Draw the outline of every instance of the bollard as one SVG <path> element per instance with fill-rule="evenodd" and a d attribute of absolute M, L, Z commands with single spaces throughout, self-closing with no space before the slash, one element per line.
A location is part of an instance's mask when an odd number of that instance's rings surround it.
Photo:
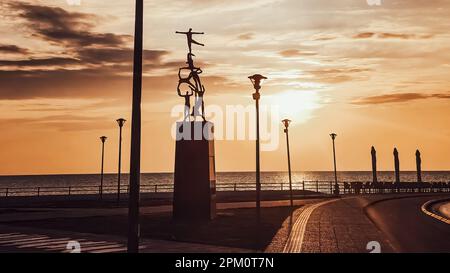
<path fill-rule="evenodd" d="M 158 185 L 155 185 L 155 193 L 159 192 L 158 191 Z"/>
<path fill-rule="evenodd" d="M 9 188 L 6 188 L 5 198 L 6 197 L 8 197 L 9 192 Z"/>
<path fill-rule="evenodd" d="M 316 191 L 318 194 L 319 190 L 319 183 L 316 179 Z"/>
<path fill-rule="evenodd" d="M 40 194 L 40 187 L 38 187 L 37 195 L 39 198 Z"/>
<path fill-rule="evenodd" d="M 305 182 L 303 179 L 302 184 L 302 190 L 305 191 Z"/>
<path fill-rule="evenodd" d="M 71 186 L 69 186 L 68 196 L 69 195 L 70 197 L 71 193 Z"/>
<path fill-rule="evenodd" d="M 234 190 L 236 193 L 237 189 L 237 185 L 238 184 L 234 183 Z"/>
<path fill-rule="evenodd" d="M 283 191 L 283 183 L 281 183 L 281 191 Z"/>

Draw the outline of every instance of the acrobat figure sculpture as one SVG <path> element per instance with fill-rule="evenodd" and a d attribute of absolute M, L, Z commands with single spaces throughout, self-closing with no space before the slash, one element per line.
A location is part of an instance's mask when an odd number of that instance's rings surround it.
<path fill-rule="evenodd" d="M 190 121 L 190 108 L 191 106 L 190 102 L 190 98 L 193 94 L 192 88 L 190 94 L 187 90 L 187 92 L 185 92 L 185 95 L 181 94 L 180 90 L 178 93 L 179 96 L 184 98 L 185 99 L 184 116 L 184 121 Z"/>
<path fill-rule="evenodd" d="M 189 53 L 192 53 L 192 44 L 196 44 L 202 46 L 204 46 L 204 44 L 200 43 L 193 39 L 193 35 L 198 34 L 202 35 L 205 33 L 203 32 L 192 32 L 192 28 L 190 28 L 188 32 L 182 32 L 176 31 L 176 34 L 185 34 L 187 36 L 187 40 L 189 51 Z"/>
<path fill-rule="evenodd" d="M 178 73 L 179 79 L 179 83 L 177 89 L 178 95 L 185 98 L 185 107 L 189 107 L 187 108 L 190 109 L 190 96 L 195 95 L 195 101 L 193 109 L 191 114 L 194 118 L 194 122 L 197 116 L 201 116 L 204 122 L 206 121 L 205 116 L 204 98 L 205 88 L 202 84 L 199 76 L 202 72 L 202 70 L 194 65 L 193 57 L 196 57 L 192 52 L 192 44 L 196 44 L 201 46 L 205 45 L 193 40 L 192 35 L 195 34 L 205 34 L 202 32 L 192 32 L 191 27 L 188 32 L 181 32 L 177 31 L 176 34 L 183 34 L 187 36 L 187 39 L 189 51 L 187 55 L 187 67 L 180 68 Z M 180 89 L 182 84 L 188 85 L 192 93 L 187 92 L 183 96 Z M 185 120 L 190 121 L 190 117 L 186 117 L 186 111 L 185 110 Z M 188 70 L 188 76 L 183 76 L 183 71 L 185 75 Z"/>

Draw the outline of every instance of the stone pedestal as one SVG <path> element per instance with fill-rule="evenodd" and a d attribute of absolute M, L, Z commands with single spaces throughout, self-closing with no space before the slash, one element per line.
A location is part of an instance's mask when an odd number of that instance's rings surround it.
<path fill-rule="evenodd" d="M 174 186 L 173 213 L 174 220 L 209 220 L 214 218 L 216 214 L 216 181 L 213 130 L 213 124 L 210 122 L 177 122 L 177 133 L 175 163 Z"/>

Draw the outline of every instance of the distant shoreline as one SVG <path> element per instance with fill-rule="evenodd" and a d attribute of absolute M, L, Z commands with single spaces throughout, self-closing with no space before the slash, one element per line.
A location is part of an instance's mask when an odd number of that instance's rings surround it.
<path fill-rule="evenodd" d="M 101 175 L 98 173 L 56 173 L 54 174 L 0 174 L 0 177 L 17 177 L 38 176 L 68 176 L 91 175 Z M 255 173 L 255 171 L 218 171 L 217 174 L 228 174 L 232 173 L 241 174 L 248 174 Z M 353 173 L 371 173 L 371 170 L 360 170 L 356 171 L 337 171 L 338 174 Z M 334 173 L 330 170 L 325 171 L 293 171 L 293 173 Z M 143 172 L 140 174 L 147 175 L 145 174 L 152 175 L 157 175 L 159 174 L 164 175 L 173 174 L 173 172 Z M 421 173 L 449 173 L 450 170 L 426 170 Z M 261 171 L 261 173 L 287 173 L 287 170 L 283 170 L 281 171 Z M 382 171 L 377 171 L 377 173 L 393 173 L 395 170 L 380 170 Z M 400 173 L 416 173 L 416 170 L 403 170 L 405 171 L 400 171 Z M 105 173 L 105 175 L 117 175 L 117 173 Z M 130 174 L 126 172 L 122 172 L 122 175 L 128 176 Z"/>

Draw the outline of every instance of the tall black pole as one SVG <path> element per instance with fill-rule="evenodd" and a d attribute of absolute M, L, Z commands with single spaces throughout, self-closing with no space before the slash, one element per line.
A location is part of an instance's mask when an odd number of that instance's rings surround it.
<path fill-rule="evenodd" d="M 289 180 L 290 198 L 290 203 L 291 209 L 293 206 L 293 197 L 291 171 L 290 152 L 289 138 L 288 131 L 289 124 L 291 123 L 291 120 L 287 119 L 281 120 L 285 127 L 284 131 L 286 135 L 287 152 L 288 162 L 288 172 Z"/>
<path fill-rule="evenodd" d="M 142 82 L 142 62 L 143 40 L 143 0 L 136 0 L 135 32 L 134 43 L 134 57 L 133 80 L 133 93 L 132 116 L 131 141 L 130 166 L 129 204 L 129 211 L 128 215 L 129 219 L 128 228 L 128 244 L 127 249 L 129 253 L 139 253 L 139 224 L 140 180 L 141 134 L 141 104 Z"/>
<path fill-rule="evenodd" d="M 255 94 L 257 94 L 256 103 L 256 131 L 257 129 L 256 136 L 256 188 L 256 198 L 257 220 L 259 224 L 260 218 L 260 193 L 261 189 L 260 176 L 260 139 L 259 118 L 259 97 L 260 99 L 259 89 L 257 89 Z"/>
<path fill-rule="evenodd" d="M 103 185 L 104 167 L 104 148 L 105 142 L 107 138 L 106 136 L 105 136 L 100 137 L 100 138 L 102 142 L 102 148 L 101 165 L 101 173 L 100 190 L 100 198 L 102 201 L 103 197 Z"/>
<path fill-rule="evenodd" d="M 261 201 L 260 194 L 261 189 L 260 176 L 260 142 L 259 109 L 259 105 L 260 95 L 259 91 L 261 88 L 261 84 L 263 80 L 267 78 L 259 74 L 257 74 L 248 77 L 251 81 L 254 87 L 255 91 L 252 96 L 255 101 L 256 105 L 256 209 L 257 231 L 256 229 L 257 237 L 257 248 L 259 248 L 260 230 L 260 224 L 261 216 L 260 207 L 261 209 L 260 202 Z"/>
<path fill-rule="evenodd" d="M 122 141 L 122 128 L 126 120 L 122 118 L 116 120 L 119 126 L 119 145 L 118 172 L 118 176 L 117 195 L 117 202 L 120 202 L 121 184 L 121 159 Z"/>
<path fill-rule="evenodd" d="M 416 150 L 416 154 L 415 152 L 416 157 L 416 161 L 417 177 L 417 182 L 422 182 L 421 167 L 422 160 L 421 159 L 421 154 L 419 150 Z"/>
<path fill-rule="evenodd" d="M 400 183 L 400 171 L 399 154 L 397 148 L 394 148 L 394 153 L 393 151 L 394 158 L 395 176 L 395 181 L 396 183 Z"/>
<path fill-rule="evenodd" d="M 291 201 L 291 207 L 295 206 L 294 205 L 294 201 L 292 195 L 292 182 L 291 165 L 291 155 L 289 149 L 289 133 L 287 128 L 286 130 L 286 141 L 288 153 L 288 160 L 289 178 L 289 193 Z"/>
<path fill-rule="evenodd" d="M 333 133 L 331 134 L 330 135 L 332 139 L 333 149 L 334 168 L 334 175 L 335 179 L 334 192 L 335 195 L 339 195 L 339 187 L 337 177 L 336 157 L 335 148 L 335 139 L 337 135 L 338 134 Z"/>
<path fill-rule="evenodd" d="M 377 164 L 376 151 L 373 145 L 371 149 L 372 166 L 373 183 L 377 183 Z"/>

